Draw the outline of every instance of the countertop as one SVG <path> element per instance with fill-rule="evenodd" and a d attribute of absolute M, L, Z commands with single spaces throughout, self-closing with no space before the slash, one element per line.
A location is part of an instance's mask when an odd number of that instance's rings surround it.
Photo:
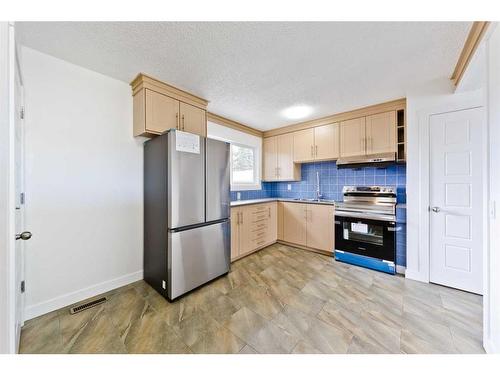
<path fill-rule="evenodd" d="M 312 204 L 335 205 L 335 202 L 332 200 L 319 201 L 305 200 L 299 200 L 291 198 L 263 198 L 261 199 L 239 200 L 231 202 L 231 207 L 236 207 L 245 205 L 249 205 L 270 202 L 277 201 L 290 202 L 301 203 Z"/>

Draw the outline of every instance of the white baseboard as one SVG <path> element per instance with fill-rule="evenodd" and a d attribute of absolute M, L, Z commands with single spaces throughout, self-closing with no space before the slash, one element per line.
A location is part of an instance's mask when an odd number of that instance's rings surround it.
<path fill-rule="evenodd" d="M 426 279 L 422 273 L 413 271 L 413 270 L 406 268 L 405 273 L 405 277 L 412 280 L 428 283 L 430 281 Z"/>
<path fill-rule="evenodd" d="M 132 273 L 110 280 L 97 284 L 66 294 L 57 297 L 37 304 L 25 307 L 25 320 L 29 320 L 50 312 L 78 302 L 92 297 L 143 279 L 143 270 Z"/>
<path fill-rule="evenodd" d="M 405 275 L 406 271 L 406 267 L 404 266 L 396 265 L 396 273 L 399 274 Z"/>

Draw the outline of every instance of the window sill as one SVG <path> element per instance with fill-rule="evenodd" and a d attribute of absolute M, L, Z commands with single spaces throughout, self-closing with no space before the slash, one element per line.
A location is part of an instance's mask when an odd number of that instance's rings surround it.
<path fill-rule="evenodd" d="M 257 183 L 259 184 L 235 184 L 231 185 L 230 190 L 233 191 L 240 191 L 257 190 L 261 190 L 262 188 L 261 183 Z"/>

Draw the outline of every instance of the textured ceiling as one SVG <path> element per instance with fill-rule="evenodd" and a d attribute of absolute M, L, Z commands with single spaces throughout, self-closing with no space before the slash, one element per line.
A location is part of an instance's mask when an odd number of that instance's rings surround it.
<path fill-rule="evenodd" d="M 210 111 L 264 131 L 296 122 L 283 118 L 281 111 L 290 106 L 299 104 L 312 105 L 313 113 L 302 121 L 385 101 L 404 97 L 408 88 L 434 79 L 450 76 L 467 35 L 471 23 L 443 22 L 435 23 L 309 22 L 245 23 L 193 22 L 101 22 L 20 22 L 17 30 L 20 43 L 27 46 L 128 83 L 139 72 L 144 72 L 209 100 Z"/>

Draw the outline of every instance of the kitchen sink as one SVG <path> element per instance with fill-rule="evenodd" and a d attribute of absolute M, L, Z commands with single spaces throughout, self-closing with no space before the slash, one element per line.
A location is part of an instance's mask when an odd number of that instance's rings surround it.
<path fill-rule="evenodd" d="M 324 199 L 320 199 L 302 198 L 295 198 L 292 200 L 297 201 L 311 202 L 328 203 L 333 203 L 336 201 L 332 200 Z"/>

